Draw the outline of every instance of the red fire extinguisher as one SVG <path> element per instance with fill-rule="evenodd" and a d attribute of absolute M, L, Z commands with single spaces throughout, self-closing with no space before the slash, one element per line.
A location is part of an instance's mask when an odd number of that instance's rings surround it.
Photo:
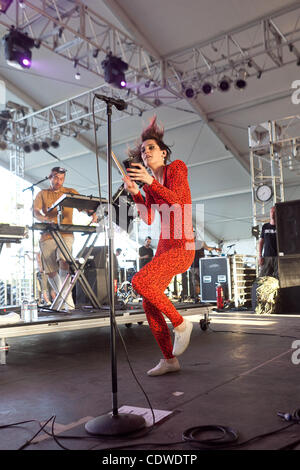
<path fill-rule="evenodd" d="M 218 309 L 223 309 L 224 307 L 224 294 L 223 289 L 221 284 L 217 284 L 216 290 L 217 306 Z"/>

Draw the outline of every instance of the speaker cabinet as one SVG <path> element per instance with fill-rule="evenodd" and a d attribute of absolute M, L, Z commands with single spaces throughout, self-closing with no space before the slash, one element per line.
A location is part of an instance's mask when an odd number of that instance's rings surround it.
<path fill-rule="evenodd" d="M 108 247 L 106 246 L 95 246 L 92 250 L 85 266 L 86 269 L 103 269 L 107 268 L 108 264 Z M 116 271 L 117 271 L 117 267 L 118 265 L 116 256 L 114 254 L 114 266 Z M 82 257 L 85 257 L 87 252 L 88 252 L 89 248 L 85 248 L 81 254 Z"/>
<path fill-rule="evenodd" d="M 109 281 L 109 275 L 108 271 L 105 275 L 105 269 L 86 269 L 84 274 L 94 293 L 98 299 L 101 305 L 109 305 L 109 293 L 108 289 Z M 79 281 L 77 281 L 76 288 L 76 306 L 91 305 L 91 301 L 85 294 Z"/>
<path fill-rule="evenodd" d="M 231 291 L 230 272 L 229 261 L 227 257 L 208 257 L 206 258 L 201 258 L 199 268 L 200 266 L 200 278 L 201 298 L 202 302 L 216 302 L 216 288 L 218 284 L 222 284 L 225 299 L 231 299 Z"/>
<path fill-rule="evenodd" d="M 280 288 L 280 313 L 300 313 L 300 200 L 295 200 L 276 204 L 277 247 L 278 249 L 278 268 Z"/>
<path fill-rule="evenodd" d="M 300 287 L 299 285 L 297 286 L 289 287 L 280 289 L 280 306 L 279 310 L 281 310 L 277 313 L 284 314 L 299 314 L 300 312 Z"/>
<path fill-rule="evenodd" d="M 289 201 L 275 204 L 276 210 L 277 241 L 278 253 L 279 256 L 296 255 L 300 255 L 300 200 L 296 200 L 294 201 Z"/>

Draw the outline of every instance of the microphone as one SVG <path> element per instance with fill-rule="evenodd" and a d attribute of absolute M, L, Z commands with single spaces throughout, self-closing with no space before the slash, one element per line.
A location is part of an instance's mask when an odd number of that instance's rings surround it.
<path fill-rule="evenodd" d="M 107 96 L 95 93 L 95 96 L 99 99 L 106 102 L 107 103 L 109 103 L 113 105 L 119 110 L 121 111 L 127 108 L 127 104 L 124 100 L 111 97 L 107 97 Z"/>
<path fill-rule="evenodd" d="M 227 248 L 230 248 L 236 245 L 234 244 L 230 245 L 228 245 Z"/>
<path fill-rule="evenodd" d="M 32 184 L 32 185 L 28 187 L 23 189 L 22 192 L 24 192 L 28 190 L 28 189 L 32 189 L 31 190 L 36 186 L 45 181 L 49 179 L 49 176 L 47 176 L 41 180 L 37 182 Z"/>

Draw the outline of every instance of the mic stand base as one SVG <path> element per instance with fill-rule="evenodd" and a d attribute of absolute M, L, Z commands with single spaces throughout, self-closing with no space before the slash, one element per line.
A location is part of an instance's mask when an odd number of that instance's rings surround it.
<path fill-rule="evenodd" d="M 94 435 L 116 436 L 121 435 L 127 434 L 143 429 L 145 426 L 145 421 L 143 417 L 138 415 L 122 413 L 115 415 L 111 412 L 110 413 L 95 418 L 89 421 L 85 424 L 85 428 L 88 433 Z"/>

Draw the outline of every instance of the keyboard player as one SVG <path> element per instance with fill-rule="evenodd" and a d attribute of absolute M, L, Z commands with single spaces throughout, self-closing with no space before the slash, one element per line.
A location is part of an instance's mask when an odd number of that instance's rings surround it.
<path fill-rule="evenodd" d="M 57 210 L 55 209 L 48 213 L 48 209 L 62 196 L 67 193 L 75 194 L 79 194 L 75 189 L 64 187 L 66 173 L 66 169 L 59 167 L 53 167 L 49 176 L 49 188 L 41 190 L 37 195 L 34 201 L 34 215 L 39 222 L 48 223 L 57 223 Z M 54 240 L 49 232 L 42 232 L 40 240 L 41 257 L 44 271 L 48 276 L 49 283 L 56 293 L 59 292 L 66 277 L 69 271 L 69 266 Z M 73 214 L 73 208 L 65 207 L 63 217 L 63 224 L 72 224 Z M 74 235 L 71 233 L 60 232 L 71 253 L 74 240 Z M 68 311 L 75 309 L 71 291 L 66 300 L 65 304 L 63 308 Z M 87 211 L 92 218 L 92 222 L 97 222 L 97 217 L 96 213 L 89 213 L 94 211 Z"/>

